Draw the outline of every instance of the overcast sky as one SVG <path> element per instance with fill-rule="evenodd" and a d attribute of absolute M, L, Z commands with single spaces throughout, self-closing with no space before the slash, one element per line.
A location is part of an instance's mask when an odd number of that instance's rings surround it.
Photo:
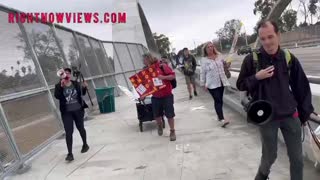
<path fill-rule="evenodd" d="M 253 33 L 253 28 L 258 20 L 258 16 L 253 15 L 254 0 L 171 0 L 139 0 L 143 8 L 152 31 L 164 34 L 168 36 L 172 42 L 172 46 L 178 50 L 184 47 L 192 48 L 202 43 L 216 38 L 215 32 L 222 27 L 227 20 L 236 19 L 240 19 L 243 23 L 248 34 Z M 112 5 L 114 0 L 0 0 L 0 4 L 16 9 L 27 12 L 100 12 L 100 13 L 113 11 Z M 65 24 L 63 25 L 84 33 L 102 40 L 112 40 L 112 32 L 111 25 L 103 24 Z M 292 7 L 298 9 L 298 0 L 294 0 Z"/>
<path fill-rule="evenodd" d="M 244 23 L 244 27 L 241 32 L 247 31 L 248 34 L 253 33 L 253 29 L 260 16 L 253 15 L 254 3 L 257 0 L 139 0 L 143 8 L 149 23 L 153 32 L 163 33 L 163 34 L 167 35 L 172 42 L 173 47 L 177 47 L 177 51 L 185 46 L 192 49 L 196 46 L 194 44 L 198 45 L 202 43 L 216 38 L 215 32 L 219 29 L 223 27 L 225 22 L 232 19 L 239 19 Z M 294 10 L 298 8 L 298 0 L 293 0 L 292 6 Z"/>
<path fill-rule="evenodd" d="M 164 34 L 168 36 L 172 42 L 173 46 L 179 49 L 183 48 L 185 46 L 190 48 L 194 48 L 194 44 L 198 45 L 199 44 L 216 38 L 215 32 L 222 27 L 227 20 L 235 19 L 239 19 L 243 22 L 248 33 L 252 33 L 253 28 L 259 17 L 254 16 L 252 12 L 253 6 L 255 0 L 243 0 L 239 1 L 231 0 L 196 0 L 198 1 L 190 0 L 139 0 L 143 8 L 152 30 L 152 31 Z"/>

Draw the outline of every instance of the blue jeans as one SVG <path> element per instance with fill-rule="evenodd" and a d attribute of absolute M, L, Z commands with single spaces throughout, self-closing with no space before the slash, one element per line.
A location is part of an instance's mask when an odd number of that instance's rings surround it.
<path fill-rule="evenodd" d="M 224 87 L 222 86 L 214 89 L 208 89 L 210 93 L 214 100 L 214 105 L 216 112 L 216 113 L 218 116 L 219 121 L 223 120 L 224 119 L 223 108 L 223 101 Z"/>
<path fill-rule="evenodd" d="M 277 157 L 278 130 L 280 129 L 284 138 L 290 163 L 290 172 L 291 180 L 303 180 L 303 154 L 302 150 L 301 129 L 301 123 L 299 118 L 288 117 L 280 121 L 278 120 L 274 120 L 260 127 L 261 140 L 262 144 L 262 156 L 260 165 L 259 170 L 263 175 L 269 175 L 271 167 L 275 161 Z"/>

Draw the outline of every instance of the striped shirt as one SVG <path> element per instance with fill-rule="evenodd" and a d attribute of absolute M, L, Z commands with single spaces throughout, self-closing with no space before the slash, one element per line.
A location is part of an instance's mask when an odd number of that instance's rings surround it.
<path fill-rule="evenodd" d="M 223 86 L 230 86 L 230 84 L 225 74 L 224 69 L 224 65 L 223 63 L 224 61 L 219 55 L 216 60 L 213 60 L 206 57 L 203 57 L 201 60 L 200 80 L 201 87 L 205 85 L 208 89 L 214 89 Z"/>

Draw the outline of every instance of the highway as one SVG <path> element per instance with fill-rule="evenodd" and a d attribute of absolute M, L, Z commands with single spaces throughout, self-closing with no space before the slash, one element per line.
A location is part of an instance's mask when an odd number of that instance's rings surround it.
<path fill-rule="evenodd" d="M 300 48 L 293 49 L 290 49 L 290 53 L 291 52 L 298 58 L 302 65 L 305 71 L 305 73 L 309 76 L 316 76 L 320 78 L 320 46 L 316 47 Z M 243 55 L 239 56 L 236 54 L 232 57 L 233 60 L 231 68 L 240 68 L 243 60 L 244 59 L 246 55 Z"/>

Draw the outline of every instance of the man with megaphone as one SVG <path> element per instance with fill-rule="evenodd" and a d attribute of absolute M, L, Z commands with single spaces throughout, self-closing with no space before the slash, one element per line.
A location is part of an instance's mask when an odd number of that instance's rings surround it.
<path fill-rule="evenodd" d="M 73 161 L 74 159 L 72 151 L 73 137 L 73 133 L 74 127 L 73 123 L 74 121 L 79 132 L 83 142 L 81 153 L 86 153 L 89 149 L 89 145 L 88 147 L 87 140 L 86 131 L 84 127 L 84 109 L 88 107 L 84 100 L 83 101 L 82 96 L 86 94 L 87 90 L 86 86 L 88 86 L 86 82 L 83 82 L 80 86 L 79 82 L 71 80 L 71 74 L 72 70 L 69 68 L 65 68 L 58 71 L 57 74 L 60 78 L 60 82 L 55 85 L 55 93 L 54 91 L 55 98 L 59 100 L 60 106 L 61 115 L 64 126 L 66 137 L 66 141 L 68 152 L 66 159 L 66 161 Z"/>
<path fill-rule="evenodd" d="M 258 125 L 260 130 L 262 146 L 262 154 L 260 166 L 257 174 L 254 180 L 267 180 L 270 173 L 271 166 L 275 161 L 277 157 L 277 153 L 278 131 L 281 130 L 286 144 L 290 163 L 290 172 L 291 180 L 303 180 L 303 159 L 301 135 L 301 126 L 304 125 L 314 110 L 311 99 L 312 97 L 309 82 L 300 63 L 296 57 L 288 51 L 280 48 L 280 34 L 279 29 L 276 23 L 272 21 L 264 21 L 259 23 L 258 28 L 258 34 L 262 47 L 258 50 L 253 52 L 244 59 L 237 82 L 237 88 L 241 91 L 247 91 L 252 98 L 246 106 L 248 121 Z"/>

